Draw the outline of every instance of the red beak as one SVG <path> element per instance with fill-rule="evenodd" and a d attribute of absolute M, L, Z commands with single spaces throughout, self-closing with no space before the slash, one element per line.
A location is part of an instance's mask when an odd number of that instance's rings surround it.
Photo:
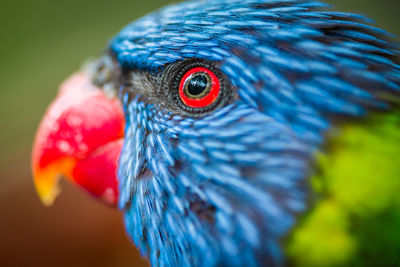
<path fill-rule="evenodd" d="M 58 182 L 61 175 L 81 186 L 93 195 L 112 205 L 116 205 L 118 198 L 118 185 L 116 176 L 119 154 L 121 150 L 124 127 L 124 116 L 120 101 L 115 98 L 110 98 L 99 88 L 93 85 L 88 74 L 84 72 L 74 75 L 61 85 L 58 95 L 49 107 L 38 129 L 33 148 L 32 161 L 32 166 L 35 184 L 38 194 L 45 205 L 51 205 L 59 192 Z"/>

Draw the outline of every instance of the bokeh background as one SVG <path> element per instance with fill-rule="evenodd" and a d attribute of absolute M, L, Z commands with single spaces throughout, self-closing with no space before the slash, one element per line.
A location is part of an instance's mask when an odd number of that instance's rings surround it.
<path fill-rule="evenodd" d="M 59 83 L 78 68 L 85 59 L 101 54 L 110 38 L 123 26 L 132 20 L 173 1 L 147 0 L 115 0 L 111 1 L 101 0 L 86 1 L 82 0 L 40 0 L 10 1 L 0 0 L 0 172 L 0 266 L 144 266 L 148 265 L 125 235 L 120 213 L 97 202 L 78 189 L 64 181 L 63 192 L 51 208 L 43 207 L 35 193 L 30 171 L 30 152 L 35 130 L 47 105 L 55 95 Z M 325 0 L 342 10 L 362 13 L 376 20 L 377 25 L 395 34 L 400 35 L 400 0 Z"/>

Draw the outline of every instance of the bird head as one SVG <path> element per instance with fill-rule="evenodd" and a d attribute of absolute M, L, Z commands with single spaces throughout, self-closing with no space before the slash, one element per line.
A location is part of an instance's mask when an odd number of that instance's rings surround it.
<path fill-rule="evenodd" d="M 384 39 L 385 32 L 366 24 L 361 16 L 331 11 L 325 4 L 309 1 L 212 0 L 206 1 L 191 1 L 167 7 L 134 22 L 126 27 L 112 39 L 105 55 L 63 84 L 55 102 L 51 105 L 39 128 L 33 151 L 33 170 L 39 194 L 46 203 L 51 203 L 57 192 L 54 188 L 59 174 L 64 175 L 96 196 L 118 205 L 123 210 L 128 233 L 143 253 L 149 256 L 152 263 L 162 265 L 179 265 L 186 263 L 209 265 L 224 261 L 236 265 L 252 265 L 259 261 L 281 264 L 281 242 L 301 213 L 306 209 L 308 181 L 314 153 L 324 141 L 324 135 L 337 119 L 363 117 L 371 109 L 388 109 L 387 96 L 396 92 L 400 75 L 393 61 L 394 50 Z"/>

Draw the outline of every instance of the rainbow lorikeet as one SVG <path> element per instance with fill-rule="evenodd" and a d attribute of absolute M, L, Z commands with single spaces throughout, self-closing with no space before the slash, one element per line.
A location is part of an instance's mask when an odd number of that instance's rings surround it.
<path fill-rule="evenodd" d="M 327 4 L 301 0 L 206 0 L 185 2 L 169 6 L 129 24 L 110 41 L 107 52 L 63 84 L 56 99 L 49 108 L 39 128 L 33 150 L 33 172 L 38 193 L 45 204 L 51 204 L 59 191 L 57 184 L 60 173 L 108 204 L 117 206 L 123 213 L 128 235 L 153 266 L 368 266 L 393 266 L 400 263 L 400 71 L 397 49 L 386 32 L 370 25 L 370 21 L 362 16 L 334 11 Z"/>

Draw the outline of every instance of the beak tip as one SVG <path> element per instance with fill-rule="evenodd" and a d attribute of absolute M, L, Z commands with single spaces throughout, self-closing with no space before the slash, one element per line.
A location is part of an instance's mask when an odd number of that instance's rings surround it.
<path fill-rule="evenodd" d="M 58 189 L 53 191 L 49 194 L 40 196 L 41 201 L 44 205 L 44 206 L 48 207 L 52 206 L 52 205 L 59 194 L 60 194 L 61 190 Z"/>
<path fill-rule="evenodd" d="M 41 189 L 36 186 L 36 189 L 39 197 L 44 206 L 48 207 L 52 205 L 57 197 L 61 192 L 61 191 L 58 185 L 53 188 L 45 190 Z"/>
<path fill-rule="evenodd" d="M 37 172 L 34 176 L 34 181 L 36 190 L 39 197 L 42 203 L 46 206 L 51 206 L 54 202 L 57 197 L 61 192 L 61 187 L 60 189 L 59 182 L 60 176 L 53 173 L 45 173 L 37 174 Z"/>

